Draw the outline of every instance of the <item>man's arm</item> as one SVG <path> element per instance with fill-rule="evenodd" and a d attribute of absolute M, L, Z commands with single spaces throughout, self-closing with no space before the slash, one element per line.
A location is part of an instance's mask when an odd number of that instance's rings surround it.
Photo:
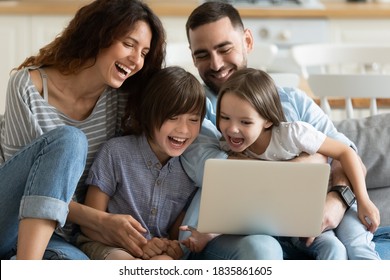
<path fill-rule="evenodd" d="M 337 227 L 341 221 L 347 208 L 345 204 L 337 193 L 333 192 L 329 192 L 327 196 L 327 200 L 325 212 L 324 218 L 323 222 L 325 226 L 324 230 L 329 229 L 333 229 Z M 341 185 L 350 186 L 353 191 L 353 187 L 344 172 L 340 162 L 337 160 L 333 160 L 331 167 L 331 186 Z M 359 156 L 360 163 L 364 174 L 366 177 L 367 170 Z"/>
<path fill-rule="evenodd" d="M 325 206 L 323 222 L 323 230 L 333 229 L 337 227 L 341 221 L 347 208 L 341 199 L 339 195 L 335 192 L 328 192 Z M 345 185 L 349 186 L 350 182 L 344 172 L 340 162 L 336 160 L 333 160 L 331 166 L 331 186 L 340 185 Z"/>
<path fill-rule="evenodd" d="M 213 124 L 209 120 L 205 119 L 202 124 L 201 133 L 197 138 L 186 150 L 183 154 L 180 159 L 184 169 L 187 174 L 195 183 L 199 187 L 201 187 L 203 178 L 204 169 L 204 165 L 206 160 L 212 158 L 218 158 L 225 159 L 229 156 L 224 151 L 220 149 L 219 139 L 221 138 L 221 134 Z"/>

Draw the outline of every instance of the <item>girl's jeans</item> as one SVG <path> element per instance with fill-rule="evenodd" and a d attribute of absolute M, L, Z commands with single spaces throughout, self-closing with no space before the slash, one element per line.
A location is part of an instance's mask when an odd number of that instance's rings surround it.
<path fill-rule="evenodd" d="M 68 206 L 84 168 L 88 149 L 87 140 L 83 132 L 73 127 L 63 126 L 44 134 L 18 152 L 0 167 L 0 205 L 1 209 L 0 222 L 0 259 L 8 258 L 15 254 L 18 232 L 19 220 L 25 218 L 36 218 L 54 220 L 58 222 L 58 226 L 64 226 L 68 212 Z M 48 247 L 59 246 L 64 248 L 69 245 L 64 254 L 58 254 L 58 258 L 86 258 L 76 247 L 55 235 L 54 235 Z"/>

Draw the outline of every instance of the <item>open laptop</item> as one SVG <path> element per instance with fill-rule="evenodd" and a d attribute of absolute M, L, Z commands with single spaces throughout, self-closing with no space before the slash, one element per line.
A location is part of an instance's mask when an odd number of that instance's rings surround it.
<path fill-rule="evenodd" d="M 198 232 L 230 234 L 264 234 L 278 236 L 313 237 L 321 234 L 321 225 L 330 172 L 329 164 L 296 163 L 292 162 L 249 160 L 210 159 L 206 161 L 201 196 L 198 225 Z"/>

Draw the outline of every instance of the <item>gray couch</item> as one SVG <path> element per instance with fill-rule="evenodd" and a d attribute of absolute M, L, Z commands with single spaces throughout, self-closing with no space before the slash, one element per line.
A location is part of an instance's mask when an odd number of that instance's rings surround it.
<path fill-rule="evenodd" d="M 337 129 L 343 133 L 357 145 L 358 151 L 367 169 L 367 173 L 366 182 L 369 195 L 371 199 L 380 210 L 381 218 L 381 226 L 390 226 L 390 139 L 390 114 L 381 114 L 367 118 L 346 120 L 336 123 Z"/>

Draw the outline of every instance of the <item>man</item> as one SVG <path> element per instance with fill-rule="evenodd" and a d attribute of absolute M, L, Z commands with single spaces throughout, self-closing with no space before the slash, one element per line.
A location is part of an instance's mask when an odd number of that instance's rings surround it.
<path fill-rule="evenodd" d="M 253 38 L 250 30 L 245 29 L 239 14 L 231 5 L 218 2 L 206 2 L 194 10 L 187 21 L 186 28 L 187 36 L 195 65 L 199 72 L 200 76 L 206 85 L 206 91 L 209 98 L 215 100 L 220 87 L 234 71 L 247 66 L 247 55 L 253 48 Z M 308 244 L 314 246 L 321 242 L 330 242 L 330 251 L 323 255 L 312 256 L 320 259 L 329 258 L 346 258 L 345 248 L 341 247 L 334 243 L 336 239 L 333 235 L 333 231 L 325 230 L 337 228 L 347 208 L 335 192 L 329 192 L 327 197 L 322 226 L 324 232 L 313 244 L 314 238 L 310 238 L 304 242 L 296 240 L 293 244 L 290 239 L 275 238 L 263 235 L 239 236 L 221 236 L 212 240 L 201 254 L 191 254 L 189 258 L 214 259 L 279 259 L 283 257 L 281 245 L 283 245 L 284 257 L 291 258 L 300 258 Z M 338 133 L 329 119 L 315 103 L 302 92 L 297 90 L 279 88 L 280 94 L 286 116 L 290 120 L 301 120 L 311 124 L 331 137 L 341 140 L 355 148 L 354 144 L 342 134 Z M 183 157 L 183 164 L 190 177 L 201 187 L 204 163 L 207 158 L 227 158 L 226 154 L 219 149 L 218 140 L 221 134 L 206 120 L 202 129 L 202 134 L 199 139 Z M 350 185 L 338 162 L 333 162 L 332 167 L 333 185 Z M 200 193 L 199 190 L 188 210 L 184 223 L 194 225 L 197 220 L 197 215 Z M 302 156 L 297 160 L 314 161 L 322 160 L 315 157 Z M 208 118 L 215 122 L 212 106 L 209 102 Z M 181 233 L 181 239 L 185 238 L 185 234 Z M 308 257 L 304 253 L 302 257 Z"/>

